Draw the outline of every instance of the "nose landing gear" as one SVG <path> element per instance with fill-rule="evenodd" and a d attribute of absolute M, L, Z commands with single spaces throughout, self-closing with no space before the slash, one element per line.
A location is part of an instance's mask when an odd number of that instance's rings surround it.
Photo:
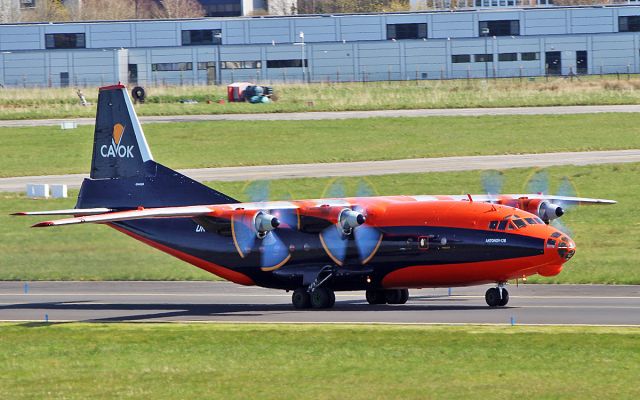
<path fill-rule="evenodd" d="M 486 303 L 491 307 L 501 307 L 506 306 L 509 300 L 509 293 L 505 287 L 504 283 L 499 283 L 498 287 L 487 289 L 485 296 Z"/>

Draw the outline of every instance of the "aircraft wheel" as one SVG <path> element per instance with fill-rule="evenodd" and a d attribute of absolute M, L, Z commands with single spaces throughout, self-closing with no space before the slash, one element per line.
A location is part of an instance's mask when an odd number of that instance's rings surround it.
<path fill-rule="evenodd" d="M 311 307 L 311 300 L 310 296 L 307 292 L 306 288 L 298 288 L 293 292 L 292 297 L 292 303 L 295 309 L 305 309 Z"/>
<path fill-rule="evenodd" d="M 503 288 L 502 291 L 502 298 L 499 304 L 500 307 L 506 306 L 509 301 L 509 294 L 507 290 Z"/>
<path fill-rule="evenodd" d="M 404 304 L 408 301 L 409 297 L 409 290 L 407 289 L 400 289 L 401 295 L 400 302 L 397 304 Z"/>
<path fill-rule="evenodd" d="M 336 298 L 335 293 L 333 290 L 329 290 L 330 300 L 328 307 L 328 308 L 332 308 L 335 304 Z"/>
<path fill-rule="evenodd" d="M 384 290 L 366 290 L 366 299 L 368 303 L 373 305 L 380 304 L 385 304 L 387 300 L 386 295 Z"/>
<path fill-rule="evenodd" d="M 394 290 L 389 290 L 385 291 L 385 295 L 386 303 L 391 304 L 405 304 L 407 301 L 409 296 L 408 293 L 408 289 L 396 289 Z"/>
<path fill-rule="evenodd" d="M 323 308 L 328 308 L 332 306 L 332 298 L 335 299 L 335 295 L 332 290 L 322 287 L 316 289 L 310 294 L 311 306 L 314 308 L 320 309 Z"/>
<path fill-rule="evenodd" d="M 485 298 L 487 304 L 491 307 L 495 307 L 499 306 L 502 299 L 500 297 L 499 289 L 497 288 L 491 288 L 486 291 Z"/>

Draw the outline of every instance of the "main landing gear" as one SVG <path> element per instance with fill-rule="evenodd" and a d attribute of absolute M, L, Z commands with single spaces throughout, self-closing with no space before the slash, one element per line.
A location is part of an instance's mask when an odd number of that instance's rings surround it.
<path fill-rule="evenodd" d="M 320 270 L 311 284 L 307 287 L 300 287 L 295 290 L 292 295 L 292 304 L 297 309 L 315 308 L 318 309 L 331 308 L 334 306 L 336 298 L 333 289 L 322 285 L 331 279 L 334 273 L 332 266 L 325 266 Z"/>
<path fill-rule="evenodd" d="M 498 287 L 487 289 L 485 296 L 486 303 L 491 307 L 501 307 L 506 306 L 509 300 L 509 294 L 503 283 L 499 283 Z"/>
<path fill-rule="evenodd" d="M 366 291 L 366 298 L 369 304 L 375 305 L 376 304 L 404 304 L 408 301 L 409 297 L 409 293 L 408 289 L 375 290 L 371 289 Z"/>
<path fill-rule="evenodd" d="M 315 309 L 331 308 L 334 306 L 336 297 L 334 292 L 332 289 L 325 287 L 319 287 L 315 289 L 310 293 L 306 287 L 302 287 L 295 290 L 292 295 L 292 303 L 294 308 L 298 309 L 317 308 Z"/>

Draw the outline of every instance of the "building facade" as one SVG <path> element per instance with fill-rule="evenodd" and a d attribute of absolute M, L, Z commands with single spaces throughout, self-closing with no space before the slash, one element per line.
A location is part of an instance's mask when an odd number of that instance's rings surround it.
<path fill-rule="evenodd" d="M 395 80 L 503 77 L 640 72 L 640 6 L 612 6 L 605 7 L 505 9 L 391 14 L 298 16 L 289 17 L 211 18 L 192 20 L 172 20 L 0 25 L 0 83 L 6 86 L 34 86 L 99 85 L 119 81 L 144 85 L 165 84 L 216 84 L 244 80 L 261 82 Z"/>

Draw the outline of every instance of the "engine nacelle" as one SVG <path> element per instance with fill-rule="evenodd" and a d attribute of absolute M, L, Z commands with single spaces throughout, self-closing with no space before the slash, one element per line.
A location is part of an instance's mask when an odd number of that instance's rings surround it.
<path fill-rule="evenodd" d="M 255 215 L 254 220 L 254 225 L 256 230 L 257 236 L 261 238 L 265 236 L 268 232 L 273 230 L 279 226 L 280 222 L 277 217 L 267 213 L 260 211 Z"/>
<path fill-rule="evenodd" d="M 526 211 L 537 216 L 547 223 L 564 215 L 564 209 L 560 206 L 541 199 L 536 199 L 520 198 L 522 199 L 502 201 L 499 203 Z"/>
<path fill-rule="evenodd" d="M 344 209 L 339 215 L 338 222 L 342 228 L 345 234 L 349 234 L 353 228 L 355 228 L 363 224 L 366 220 L 365 216 L 361 213 L 348 209 Z"/>

